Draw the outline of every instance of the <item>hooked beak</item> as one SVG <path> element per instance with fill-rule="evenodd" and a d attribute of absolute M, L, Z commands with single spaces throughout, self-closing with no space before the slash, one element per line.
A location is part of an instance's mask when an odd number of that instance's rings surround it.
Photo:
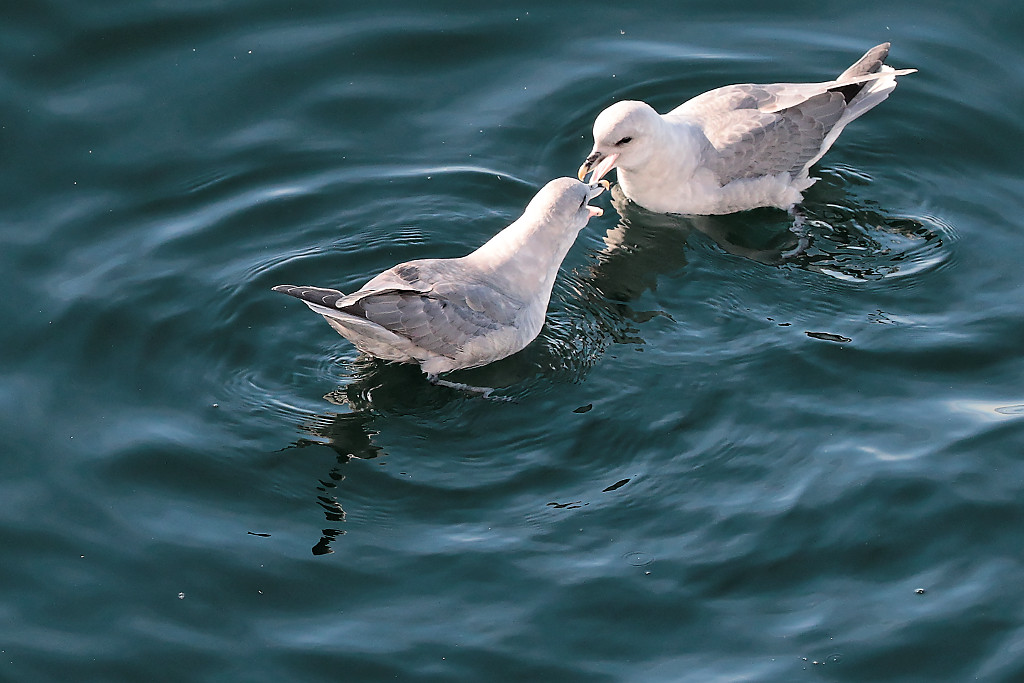
<path fill-rule="evenodd" d="M 588 186 L 588 192 L 587 203 L 601 194 L 611 186 L 607 180 L 599 180 L 590 183 Z M 603 215 L 603 210 L 599 207 L 588 205 L 585 207 L 589 210 L 590 217 L 598 217 Z"/>
<path fill-rule="evenodd" d="M 582 181 L 588 173 L 592 172 L 591 183 L 601 180 L 606 173 L 615 167 L 619 154 L 615 153 L 606 156 L 597 151 L 592 151 L 578 170 L 578 178 Z"/>

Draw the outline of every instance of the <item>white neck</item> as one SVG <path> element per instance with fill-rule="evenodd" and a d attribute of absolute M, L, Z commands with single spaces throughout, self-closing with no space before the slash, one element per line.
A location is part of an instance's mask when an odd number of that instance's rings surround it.
<path fill-rule="evenodd" d="M 670 116 L 659 116 L 648 142 L 645 152 L 634 161 L 629 161 L 625 166 L 620 159 L 620 167 L 634 174 L 645 171 L 655 174 L 669 171 L 678 179 L 685 179 L 692 175 L 700 164 L 704 149 L 709 143 L 701 128 L 690 121 Z"/>
<path fill-rule="evenodd" d="M 670 117 L 662 120 L 648 144 L 646 153 L 619 165 L 617 178 L 626 195 L 642 206 L 656 212 L 703 213 L 697 205 L 702 196 L 717 189 L 717 185 L 709 172 L 695 175 L 703 160 L 704 151 L 709 143 L 700 128 L 690 122 L 675 120 Z"/>
<path fill-rule="evenodd" d="M 474 252 L 464 257 L 467 263 L 491 275 L 509 289 L 509 293 L 524 299 L 540 295 L 547 301 L 560 265 L 576 237 L 576 233 L 571 228 L 552 233 L 551 227 L 526 214 L 496 235 Z"/>

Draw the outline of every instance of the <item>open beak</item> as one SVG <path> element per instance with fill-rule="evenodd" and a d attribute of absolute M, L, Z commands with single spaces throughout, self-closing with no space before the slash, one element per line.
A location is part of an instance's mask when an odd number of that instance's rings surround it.
<path fill-rule="evenodd" d="M 588 184 L 588 202 L 600 195 L 600 194 L 611 187 L 607 180 L 599 180 Z M 587 208 L 591 217 L 603 216 L 603 211 L 600 207 L 594 206 L 590 206 L 588 203 Z"/>
<path fill-rule="evenodd" d="M 591 183 L 601 180 L 606 173 L 615 167 L 619 154 L 617 153 L 605 156 L 597 151 L 592 151 L 578 170 L 578 177 L 581 181 L 585 178 L 587 174 L 592 172 Z"/>

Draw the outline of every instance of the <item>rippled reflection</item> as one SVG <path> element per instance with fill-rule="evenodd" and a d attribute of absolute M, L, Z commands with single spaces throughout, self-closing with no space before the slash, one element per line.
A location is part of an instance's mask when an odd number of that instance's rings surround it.
<path fill-rule="evenodd" d="M 902 215 L 881 208 L 872 202 L 860 202 L 844 190 L 852 184 L 867 184 L 871 179 L 851 169 L 839 167 L 818 171 L 821 178 L 811 190 L 803 207 L 812 241 L 811 248 L 792 260 L 795 266 L 818 272 L 844 281 L 874 281 L 915 275 L 944 266 L 951 257 L 949 243 L 955 236 L 955 229 L 931 215 Z"/>
<path fill-rule="evenodd" d="M 352 459 L 372 459 L 384 454 L 381 448 L 372 442 L 377 433 L 371 426 L 374 416 L 368 413 L 350 412 L 319 415 L 298 425 L 301 431 L 310 434 L 309 438 L 299 438 L 290 448 L 302 448 L 313 445 L 327 445 L 337 453 L 337 460 L 324 477 L 318 480 L 316 487 L 316 501 L 324 514 L 327 525 L 321 532 L 321 537 L 312 548 L 313 555 L 323 555 L 332 553 L 331 543 L 346 532 L 337 526 L 346 521 L 346 513 L 338 496 L 339 486 L 345 479 L 345 468 Z"/>
<path fill-rule="evenodd" d="M 311 446 L 327 446 L 335 452 L 336 459 L 327 472 L 315 481 L 315 500 L 324 515 L 326 524 L 312 550 L 314 556 L 333 553 L 332 543 L 346 532 L 342 527 L 346 520 L 342 488 L 346 478 L 346 470 L 352 461 L 374 459 L 387 455 L 377 441 L 382 426 L 391 420 L 405 416 L 424 418 L 432 422 L 443 422 L 460 414 L 466 401 L 479 400 L 474 394 L 429 383 L 417 366 L 385 362 L 365 355 L 348 362 L 329 355 L 316 365 L 316 374 L 319 379 L 337 378 L 338 364 L 343 363 L 346 382 L 322 397 L 340 409 L 312 415 L 304 414 L 297 422 L 298 429 L 303 435 L 287 448 L 305 448 Z M 500 387 L 526 382 L 537 375 L 535 359 L 525 357 L 517 359 L 506 359 L 483 368 L 450 374 L 461 381 L 489 384 Z M 544 354 L 538 351 L 533 358 Z"/>
<path fill-rule="evenodd" d="M 634 286 L 621 293 L 611 292 L 607 294 L 634 298 L 646 289 L 653 289 L 658 273 L 677 272 L 686 267 L 687 240 L 695 232 L 706 235 L 726 252 L 765 264 L 783 263 L 783 253 L 797 246 L 797 236 L 787 229 L 789 222 L 787 214 L 771 209 L 763 209 L 720 216 L 687 216 L 651 213 L 625 197 L 617 184 L 611 191 L 612 204 L 620 218 L 618 225 L 608 231 L 603 240 L 606 246 L 598 255 L 602 275 L 612 277 L 620 283 L 633 282 Z"/>
<path fill-rule="evenodd" d="M 682 216 L 651 213 L 626 198 L 618 185 L 612 188 L 612 201 L 621 221 L 603 237 L 606 247 L 597 257 L 607 297 L 626 301 L 655 286 L 657 274 L 682 269 L 686 264 L 686 239 L 695 231 L 704 234 L 728 253 L 768 265 L 787 265 L 817 272 L 842 280 L 865 281 L 907 276 L 943 265 L 950 256 L 944 237 L 953 235 L 953 229 L 932 216 L 894 215 L 872 205 L 860 204 L 842 190 L 851 171 L 820 170 L 821 179 L 800 209 L 804 215 L 811 246 L 793 258 L 783 256 L 797 245 L 797 236 L 788 229 L 792 220 L 785 214 L 771 208 L 721 216 Z"/>
<path fill-rule="evenodd" d="M 764 264 L 783 263 L 782 254 L 796 245 L 797 237 L 784 227 L 767 231 L 754 228 L 761 216 L 778 212 L 761 211 L 725 216 L 675 216 L 648 212 L 624 197 L 618 185 L 611 190 L 612 203 L 620 219 L 602 238 L 604 247 L 589 254 L 589 263 L 563 279 L 567 290 L 563 296 L 568 314 L 572 316 L 574 337 L 563 342 L 566 364 L 573 366 L 577 380 L 582 377 L 611 344 L 641 346 L 646 343 L 642 330 L 644 325 L 657 318 L 675 319 L 673 312 L 655 308 L 641 308 L 636 304 L 646 292 L 657 290 L 660 279 L 666 276 L 679 277 L 686 271 L 692 246 L 690 239 L 694 233 L 703 233 L 728 252 Z M 559 313 L 551 315 L 552 338 L 559 332 Z"/>

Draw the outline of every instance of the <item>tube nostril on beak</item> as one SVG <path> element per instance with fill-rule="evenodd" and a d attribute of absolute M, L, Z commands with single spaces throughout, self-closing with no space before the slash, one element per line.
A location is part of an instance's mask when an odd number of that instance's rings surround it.
<path fill-rule="evenodd" d="M 593 168 L 594 164 L 598 161 L 601 156 L 599 152 L 593 150 L 580 167 L 578 171 L 578 180 L 583 181 L 586 176 Z"/>

